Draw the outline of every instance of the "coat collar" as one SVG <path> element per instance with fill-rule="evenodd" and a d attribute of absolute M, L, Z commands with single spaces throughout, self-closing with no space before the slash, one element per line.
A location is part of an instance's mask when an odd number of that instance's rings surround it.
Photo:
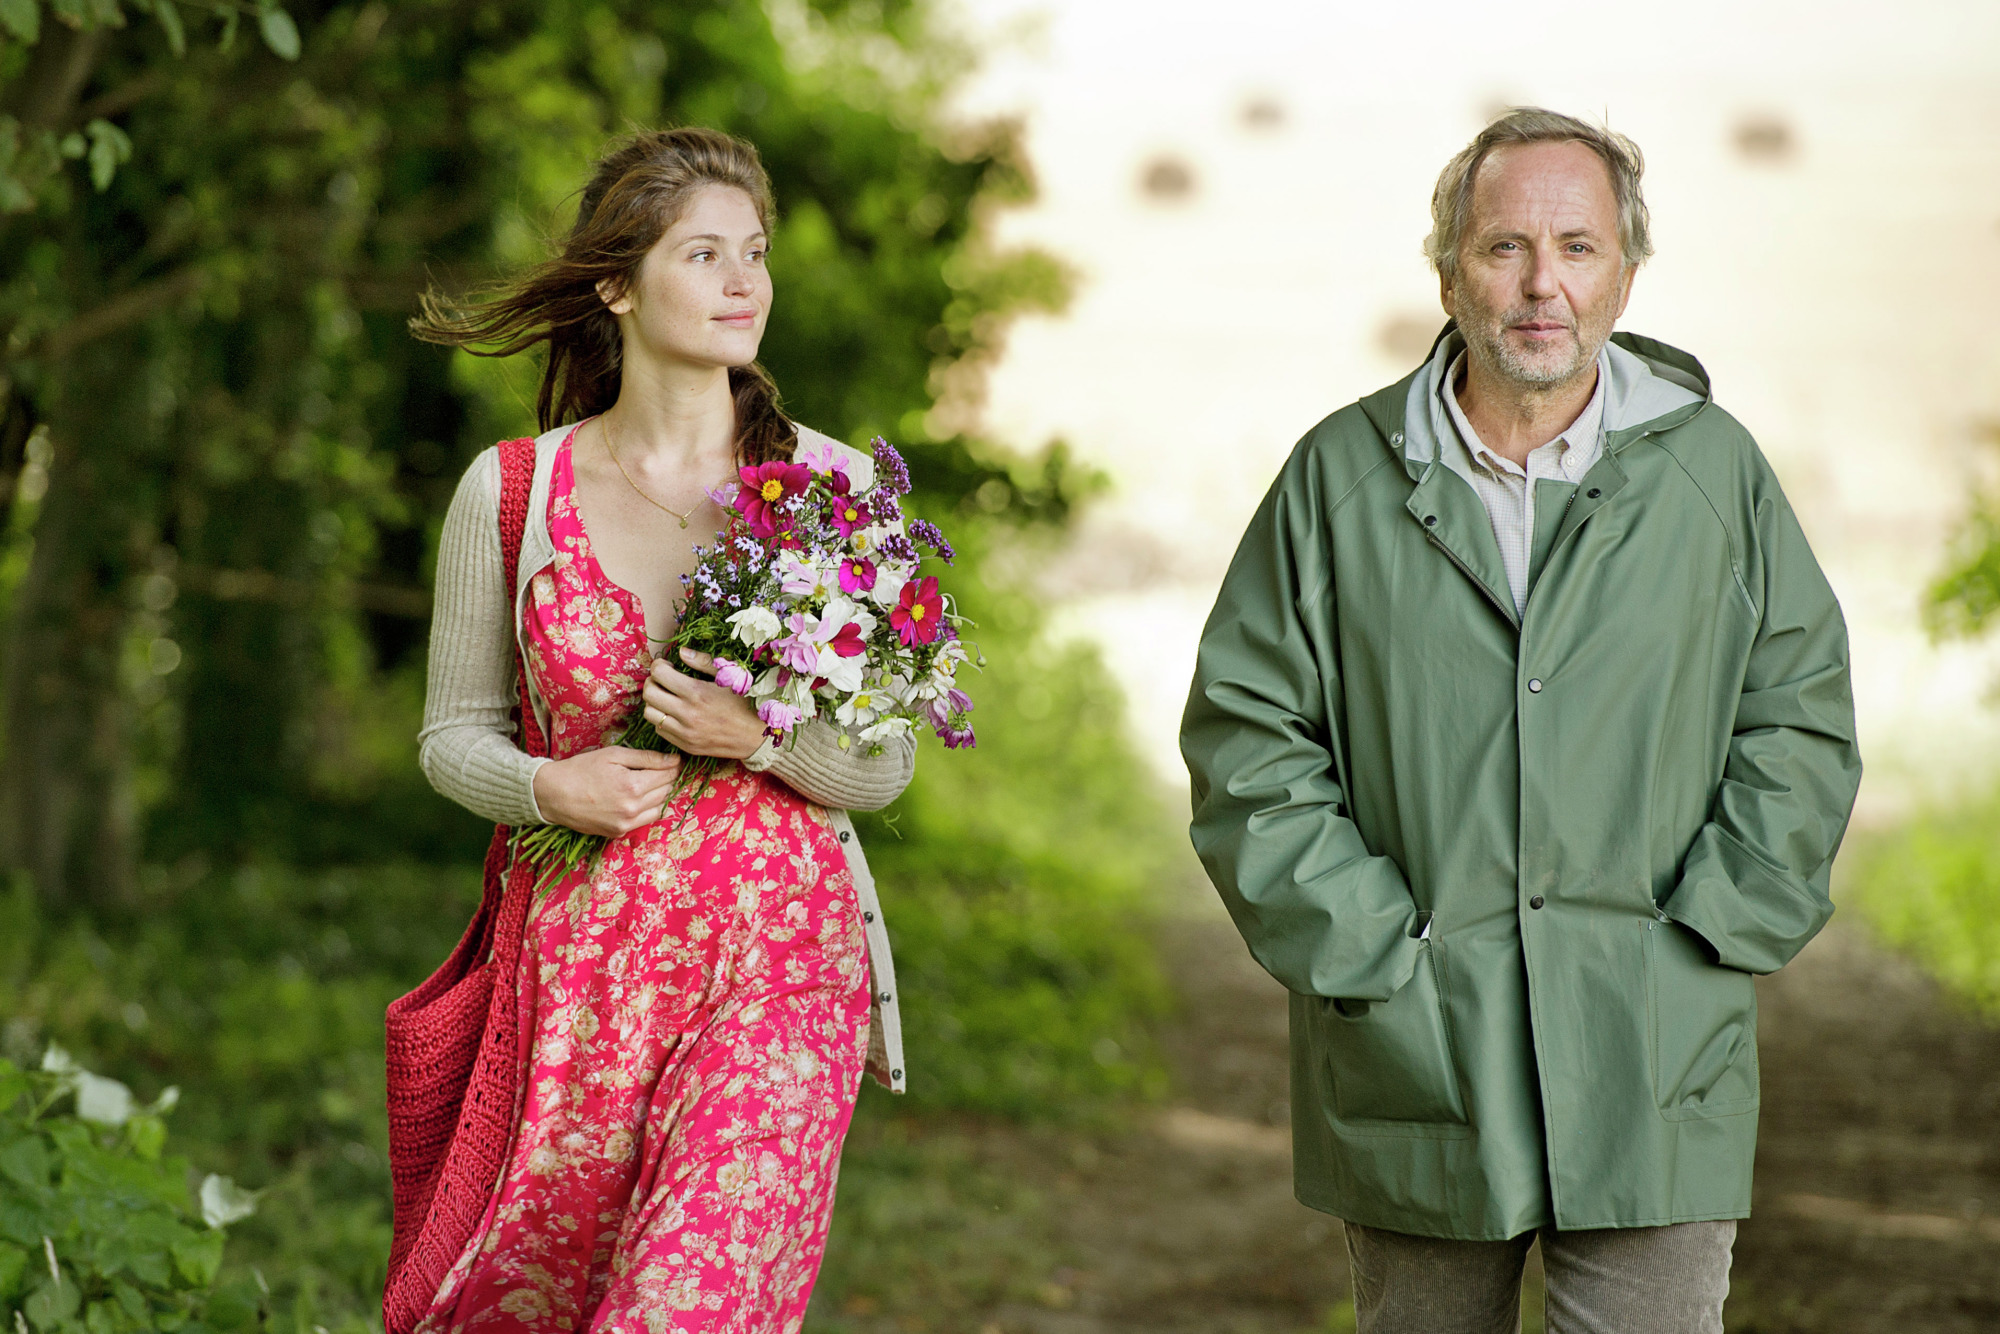
<path fill-rule="evenodd" d="M 1617 331 L 1606 346 L 1612 375 L 1606 392 L 1604 423 L 1607 453 L 1614 453 L 1642 435 L 1681 426 L 1713 401 L 1707 371 L 1692 356 L 1657 340 Z M 1439 442 L 1449 427 L 1438 391 L 1444 374 L 1465 343 L 1454 322 L 1447 322 L 1434 342 L 1430 358 L 1407 377 L 1361 400 L 1360 407 L 1392 451 L 1401 457 L 1412 479 L 1420 479 L 1440 457 Z"/>

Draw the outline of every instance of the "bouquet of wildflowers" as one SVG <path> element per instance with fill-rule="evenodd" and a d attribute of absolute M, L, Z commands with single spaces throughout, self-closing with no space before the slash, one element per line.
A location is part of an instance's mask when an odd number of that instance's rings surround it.
<path fill-rule="evenodd" d="M 894 448 L 878 437 L 873 443 L 874 476 L 867 487 L 857 486 L 842 455 L 829 447 L 806 445 L 794 461 L 743 467 L 734 490 L 715 493 L 728 518 L 714 545 L 695 548 L 696 568 L 685 578 L 676 633 L 663 652 L 678 664 L 682 648 L 713 655 L 715 682 L 752 700 L 769 736 L 782 747 L 809 720 L 824 716 L 839 726 L 841 747 L 858 744 L 879 755 L 887 742 L 928 726 L 950 748 L 973 746 L 972 701 L 958 684 L 957 669 L 971 658 L 959 632 L 965 620 L 954 612 L 936 577 L 921 572 L 928 551 L 949 565 L 955 553 L 942 531 L 924 520 L 904 521 L 900 499 L 910 490 L 906 464 Z M 535 860 L 549 859 L 544 884 L 596 854 L 605 839 L 549 824 L 521 835 L 521 850 Z M 712 756 L 687 756 L 674 793 L 705 783 L 728 762 Z M 620 741 L 629 747 L 672 751 L 640 712 Z"/>

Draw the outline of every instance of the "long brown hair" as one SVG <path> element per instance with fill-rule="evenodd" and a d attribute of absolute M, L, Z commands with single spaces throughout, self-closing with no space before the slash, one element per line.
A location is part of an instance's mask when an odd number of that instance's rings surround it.
<path fill-rule="evenodd" d="M 509 356 L 544 342 L 549 346 L 536 406 L 541 431 L 606 411 L 617 400 L 622 363 L 622 339 L 618 324 L 597 291 L 604 280 L 621 289 L 635 281 L 642 259 L 706 185 L 723 185 L 748 194 L 767 233 L 773 224 L 775 208 L 771 186 L 756 149 L 745 141 L 712 129 L 692 127 L 638 134 L 611 149 L 599 160 L 581 196 L 577 217 L 555 258 L 467 303 L 426 292 L 410 328 L 415 337 L 485 356 Z M 783 415 L 775 385 L 761 365 L 754 363 L 728 371 L 736 414 L 736 450 L 740 462 L 754 464 L 790 457 L 797 428 Z"/>

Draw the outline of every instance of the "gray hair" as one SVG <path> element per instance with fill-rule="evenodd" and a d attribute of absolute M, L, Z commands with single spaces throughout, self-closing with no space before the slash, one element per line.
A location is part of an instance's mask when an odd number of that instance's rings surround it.
<path fill-rule="evenodd" d="M 1605 163 L 1616 200 L 1622 261 L 1627 268 L 1635 268 L 1653 254 L 1649 230 L 1649 214 L 1640 189 L 1644 165 L 1641 151 L 1631 139 L 1606 127 L 1597 127 L 1577 118 L 1538 107 L 1512 107 L 1490 123 L 1446 165 L 1437 182 L 1432 199 L 1433 228 L 1423 246 L 1433 267 L 1448 283 L 1457 277 L 1458 251 L 1471 214 L 1475 178 L 1486 157 L 1497 147 L 1520 144 L 1578 142 L 1592 149 Z"/>

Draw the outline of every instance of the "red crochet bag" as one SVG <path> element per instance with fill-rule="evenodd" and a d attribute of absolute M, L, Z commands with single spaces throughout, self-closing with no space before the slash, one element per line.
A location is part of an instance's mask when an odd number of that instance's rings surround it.
<path fill-rule="evenodd" d="M 534 878 L 528 867 L 510 862 L 510 827 L 497 826 L 485 861 L 482 901 L 460 943 L 443 965 L 416 989 L 390 1004 L 386 1013 L 387 1104 L 393 1199 L 393 1235 L 383 1299 L 385 1334 L 409 1334 L 426 1314 L 444 1278 L 473 1237 L 500 1176 L 511 1141 L 522 1076 L 517 987 L 518 965 Z M 515 590 L 535 460 L 533 439 L 502 441 L 499 524 L 508 591 Z M 529 755 L 547 755 L 548 747 L 527 695 L 526 675 L 516 649 L 522 746 Z"/>

